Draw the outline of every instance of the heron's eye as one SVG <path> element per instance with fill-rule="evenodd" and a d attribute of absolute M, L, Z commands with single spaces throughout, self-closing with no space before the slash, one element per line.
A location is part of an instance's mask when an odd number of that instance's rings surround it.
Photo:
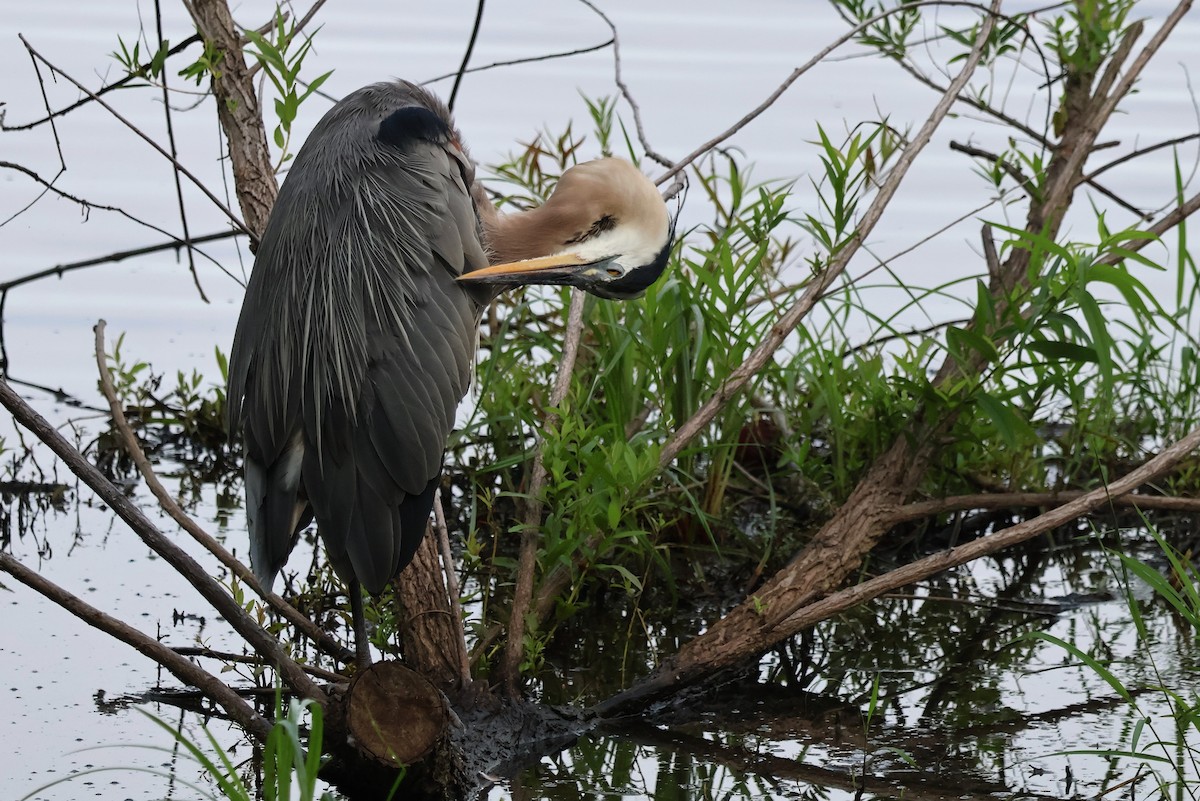
<path fill-rule="evenodd" d="M 624 274 L 624 270 L 618 267 L 609 267 L 606 271 L 609 276 L 613 278 L 621 278 Z"/>

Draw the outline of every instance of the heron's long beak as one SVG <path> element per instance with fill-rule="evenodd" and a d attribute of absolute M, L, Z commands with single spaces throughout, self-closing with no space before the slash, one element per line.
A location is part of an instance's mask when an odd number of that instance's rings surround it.
<path fill-rule="evenodd" d="M 495 265 L 469 272 L 458 277 L 457 281 L 515 286 L 529 284 L 543 284 L 558 285 L 573 284 L 584 270 L 593 266 L 594 262 L 588 262 L 575 255 L 567 254 L 532 259 Z"/>

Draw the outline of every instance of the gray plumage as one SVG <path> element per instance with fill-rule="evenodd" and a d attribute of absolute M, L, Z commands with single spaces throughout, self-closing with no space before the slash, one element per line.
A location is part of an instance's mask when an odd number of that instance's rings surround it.
<path fill-rule="evenodd" d="M 258 251 L 231 353 L 228 398 L 229 430 L 242 430 L 246 445 L 247 512 L 253 569 L 267 588 L 284 564 L 311 503 L 332 565 L 344 581 L 358 579 L 369 592 L 378 593 L 411 557 L 423 533 L 455 410 L 468 386 L 479 308 L 491 293 L 455 283 L 456 276 L 487 265 L 472 197 L 473 166 L 460 149 L 446 109 L 434 96 L 409 83 L 369 85 L 346 98 L 320 120 L 294 163 L 280 191 Z"/>
<path fill-rule="evenodd" d="M 258 250 L 232 347 L 227 397 L 229 430 L 244 434 L 246 501 L 252 568 L 268 590 L 287 559 L 299 532 L 314 516 L 332 566 L 350 587 L 360 664 L 369 664 L 359 585 L 376 594 L 411 560 L 425 531 L 455 410 L 468 387 L 480 309 L 505 288 L 532 283 L 573 285 L 605 298 L 637 298 L 664 271 L 674 228 L 654 185 L 629 162 L 606 158 L 570 168 L 544 206 L 519 214 L 498 216 L 474 181 L 474 168 L 443 104 L 427 91 L 407 82 L 373 84 L 349 95 L 324 116 L 299 152 L 280 190 Z M 487 257 L 526 260 L 489 266 Z"/>

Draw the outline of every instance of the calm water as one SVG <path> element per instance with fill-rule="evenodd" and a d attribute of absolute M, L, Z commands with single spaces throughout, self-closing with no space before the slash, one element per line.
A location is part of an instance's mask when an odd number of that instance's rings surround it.
<path fill-rule="evenodd" d="M 605 5 L 621 32 L 624 77 L 641 105 L 652 146 L 667 155 L 681 156 L 744 114 L 793 69 L 844 30 L 824 4 L 705 2 L 621 2 Z M 64 389 L 88 403 L 97 404 L 91 325 L 106 317 L 111 337 L 126 331 L 126 351 L 166 373 L 194 368 L 213 374 L 213 344 L 228 349 L 240 299 L 240 285 L 203 260 L 199 277 L 211 302 L 200 301 L 185 266 L 168 254 L 75 273 L 21 289 L 8 299 L 6 331 L 11 374 L 16 379 Z M 0 760 L 0 785 L 22 794 L 42 782 L 88 765 L 158 765 L 165 758 L 126 750 L 69 752 L 98 745 L 162 744 L 160 732 L 132 712 L 98 715 L 93 695 L 143 690 L 157 680 L 153 670 L 131 650 L 93 631 L 18 585 L 6 594 L 0 658 L 7 680 L 0 734 L 8 746 Z M 727 731 L 708 752 L 650 737 L 589 741 L 494 792 L 493 796 L 576 798 L 581 788 L 609 797 L 643 798 L 681 784 L 723 795 L 743 781 L 732 745 L 778 760 L 845 769 L 865 753 L 852 739 L 837 745 L 798 725 L 794 731 Z M 43 520 L 13 546 L 18 555 L 106 610 L 179 643 L 200 635 L 219 645 L 224 633 L 209 611 L 104 510 L 89 502 Z M 919 126 L 937 97 L 880 60 L 854 58 L 827 63 L 800 80 L 771 111 L 732 140 L 749 157 L 759 178 L 799 179 L 795 206 L 812 204 L 807 176 L 817 169 L 816 121 L 836 136 L 863 120 L 886 115 L 898 129 Z M 421 80 L 455 70 L 476 7 L 469 2 L 380 4 L 356 0 L 326 6 L 310 74 L 337 69 L 324 88 L 335 96 L 391 75 Z M 492 163 L 543 128 L 559 132 L 571 118 L 586 128 L 583 95 L 613 94 L 611 52 L 469 75 L 458 98 L 457 118 L 478 161 Z M 7 9 L 1 24 L 0 75 L 10 125 L 39 115 L 42 100 L 18 31 L 50 60 L 92 87 L 119 70 L 107 54 L 145 25 L 153 36 L 152 4 L 46 2 Z M 97 203 L 117 206 L 170 231 L 180 230 L 168 165 L 103 111 L 89 108 L 62 121 L 57 129 L 67 166 L 58 186 Z M 963 118 L 946 124 L 872 239 L 873 256 L 889 258 L 990 199 L 988 190 L 947 146 L 951 138 L 1001 149 L 1005 133 L 989 123 Z M 0 281 L 43 268 L 162 241 L 162 236 L 106 211 L 84 215 L 66 201 L 45 198 L 0 230 Z M 1200 26 L 1193 12 L 1106 133 L 1125 150 L 1198 128 L 1186 80 L 1200 63 Z M 1059 750 L 1065 744 L 1112 745 L 1129 721 L 1101 711 L 1070 716 L 1007 736 L 985 733 L 962 747 L 991 753 L 992 779 L 1050 796 L 1065 793 L 1063 762 L 1009 764 Z M 489 4 L 473 65 L 589 46 L 608 39 L 607 27 L 581 4 L 513 2 Z M 990 706 L 1027 714 L 1056 709 L 1107 692 L 1048 648 L 1038 654 L 1048 672 L 991 676 Z M 891 268 L 916 285 L 935 285 L 977 270 L 978 220 L 951 229 Z M 180 158 L 209 186 L 221 187 L 219 135 L 210 108 L 174 117 Z M 1133 643 L 1120 602 L 1074 606 L 1046 623 L 1061 635 L 1096 636 L 1131 651 Z M 1141 206 L 1155 209 L 1171 199 L 1171 154 L 1165 151 L 1134 169 L 1111 173 L 1110 185 Z M 54 797 L 151 798 L 166 794 L 165 783 L 149 776 L 100 774 L 59 791 Z M 53 177 L 58 165 L 53 138 L 45 127 L 32 133 L 0 135 L 0 156 Z M 161 141 L 165 138 L 159 95 L 140 90 L 109 96 L 118 109 Z M 899 692 L 873 748 L 887 744 L 887 725 L 903 733 L 919 728 L 930 691 Z M 1036 75 L 1002 75 L 1014 113 L 1039 119 L 1045 111 L 1030 99 Z M 3 170 L 0 218 L 8 218 L 38 194 L 25 177 Z M 1049 567 L 1034 595 L 1090 591 L 1097 578 Z M 222 219 L 197 192 L 184 187 L 192 235 L 223 230 Z M 231 243 L 215 243 L 204 250 L 238 276 L 250 269 L 246 252 Z M 809 778 L 749 781 L 754 795 L 799 796 Z M 985 597 L 1008 581 L 1003 570 L 982 565 L 963 579 Z M 82 418 L 44 393 L 29 391 L 34 406 L 57 422 Z M 880 664 L 849 665 L 844 697 L 858 697 Z M 169 4 L 164 10 L 165 37 L 177 42 L 192 33 L 183 12 Z M 238 5 L 238 20 L 258 25 L 274 6 L 257 0 Z M 46 85 L 52 107 L 76 99 L 77 91 L 62 81 Z M 1105 769 L 1077 756 L 1068 762 L 1094 784 Z M 314 98 L 295 135 L 297 144 L 325 106 Z M 234 515 L 220 531 L 239 549 L 244 523 Z M 910 667 L 901 677 L 918 687 L 936 683 L 936 677 Z M 949 301 L 927 306 L 931 316 L 958 316 L 962 307 Z M 1173 277 L 1147 275 L 1166 298 L 1173 290 Z M 1081 217 L 1073 236 L 1094 239 L 1093 226 Z M 1195 148 L 1179 153 L 1185 173 L 1195 169 Z M 210 495 L 197 508 L 202 519 L 216 516 Z M 863 273 L 876 263 L 863 253 L 851 272 Z M 43 455 L 46 474 L 73 483 Z M 906 299 L 880 295 L 879 302 L 898 309 Z M 174 623 L 175 611 L 209 617 Z M 763 762 L 765 773 L 781 776 L 778 763 Z M 1128 221 L 1128 214 L 1112 212 L 1111 227 Z M 830 797 L 850 797 L 835 780 Z M 1004 210 L 992 207 L 987 218 L 1004 220 Z M 1 433 L 14 445 L 10 422 Z M 77 436 L 88 441 L 86 418 Z"/>

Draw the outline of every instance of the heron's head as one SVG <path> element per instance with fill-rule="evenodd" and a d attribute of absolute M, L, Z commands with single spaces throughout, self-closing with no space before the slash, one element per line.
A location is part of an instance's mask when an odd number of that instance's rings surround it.
<path fill-rule="evenodd" d="M 639 297 L 662 275 L 669 258 L 673 236 L 673 222 L 655 185 L 630 162 L 608 157 L 575 166 L 565 172 L 545 206 L 515 217 L 521 222 L 498 234 L 507 239 L 522 238 L 526 241 L 511 244 L 512 251 L 536 256 L 491 266 L 462 275 L 460 281 L 512 287 L 530 284 L 570 285 L 607 299 L 631 299 Z"/>

